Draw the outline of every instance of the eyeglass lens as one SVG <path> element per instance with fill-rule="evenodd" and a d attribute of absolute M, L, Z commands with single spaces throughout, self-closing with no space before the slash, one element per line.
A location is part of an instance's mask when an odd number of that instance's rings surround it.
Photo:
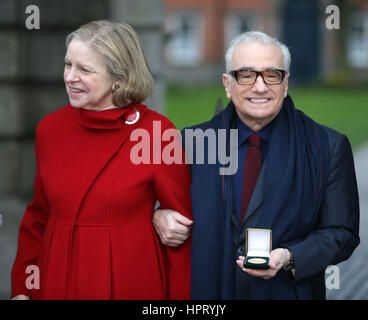
<path fill-rule="evenodd" d="M 282 72 L 277 70 L 267 70 L 260 72 L 255 71 L 251 70 L 241 70 L 237 71 L 237 81 L 241 84 L 253 84 L 256 80 L 258 74 L 262 74 L 264 82 L 267 84 L 278 84 L 282 82 L 283 76 Z"/>

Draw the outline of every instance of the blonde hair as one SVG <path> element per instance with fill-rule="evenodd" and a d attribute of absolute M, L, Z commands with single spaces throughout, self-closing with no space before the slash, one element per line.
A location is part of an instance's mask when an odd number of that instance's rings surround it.
<path fill-rule="evenodd" d="M 120 81 L 121 83 L 119 88 L 113 91 L 113 102 L 115 106 L 123 107 L 132 103 L 140 103 L 153 93 L 153 79 L 148 66 L 136 33 L 131 26 L 125 23 L 120 23 L 103 20 L 98 21 L 93 21 L 81 26 L 79 29 L 69 34 L 66 39 L 66 46 L 68 47 L 71 41 L 75 39 L 82 41 L 104 58 L 109 73 L 114 81 Z"/>

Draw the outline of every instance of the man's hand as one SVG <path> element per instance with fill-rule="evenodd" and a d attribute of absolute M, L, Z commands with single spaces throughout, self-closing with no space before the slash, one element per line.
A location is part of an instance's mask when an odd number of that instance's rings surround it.
<path fill-rule="evenodd" d="M 160 238 L 162 244 L 173 247 L 176 247 L 182 244 L 189 237 L 191 230 L 191 226 L 194 222 L 177 212 L 173 210 L 169 209 L 159 209 L 154 212 L 152 221 L 155 229 Z"/>
<path fill-rule="evenodd" d="M 244 268 L 243 264 L 245 257 L 241 256 L 239 258 L 236 262 L 241 269 L 248 274 L 256 277 L 260 277 L 264 279 L 269 279 L 275 276 L 281 268 L 287 265 L 290 259 L 290 253 L 288 249 L 279 248 L 271 251 L 270 255 L 269 264 L 269 269 L 263 270 L 250 269 Z"/>

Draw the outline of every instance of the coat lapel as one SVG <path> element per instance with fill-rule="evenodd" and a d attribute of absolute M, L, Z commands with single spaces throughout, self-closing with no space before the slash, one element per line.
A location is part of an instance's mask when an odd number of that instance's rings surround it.
<path fill-rule="evenodd" d="M 43 168 L 44 172 L 41 172 L 48 198 L 50 198 L 50 202 L 55 204 L 55 218 L 58 219 L 58 211 L 62 212 L 68 223 L 75 223 L 80 208 L 86 195 L 93 184 L 100 174 L 120 149 L 130 134 L 140 123 L 144 115 L 146 107 L 137 104 L 136 108 L 140 111 L 140 120 L 134 124 L 130 125 L 123 124 L 120 128 L 111 130 L 105 129 L 93 129 L 85 127 L 76 119 L 76 113 L 71 108 L 63 115 L 63 119 L 59 118 L 54 122 L 50 122 L 49 135 L 45 138 L 48 140 L 42 153 Z"/>
<path fill-rule="evenodd" d="M 99 175 L 122 147 L 127 139 L 130 135 L 133 130 L 139 125 L 142 120 L 144 112 L 147 108 L 139 108 L 140 115 L 140 119 L 134 124 L 124 124 L 119 133 L 113 136 L 111 145 L 106 142 L 108 148 L 103 151 L 101 149 L 101 156 L 95 166 L 86 172 L 86 177 L 85 182 L 79 193 L 79 199 L 76 204 L 78 205 L 75 211 L 75 219 L 76 219 L 81 205 L 83 201 L 89 190 Z"/>

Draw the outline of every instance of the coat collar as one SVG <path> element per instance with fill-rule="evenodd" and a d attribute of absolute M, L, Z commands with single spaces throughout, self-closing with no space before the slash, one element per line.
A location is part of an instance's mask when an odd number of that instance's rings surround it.
<path fill-rule="evenodd" d="M 235 107 L 232 101 L 232 99 L 228 104 L 226 108 L 221 112 L 215 116 L 213 117 L 212 121 L 219 123 L 215 126 L 221 128 L 228 129 L 232 127 L 232 121 L 234 121 L 236 112 Z"/>
<path fill-rule="evenodd" d="M 137 104 L 133 104 L 126 107 L 110 109 L 99 111 L 86 110 L 84 109 L 70 107 L 74 109 L 74 113 L 75 112 L 80 123 L 84 126 L 88 128 L 95 129 L 110 129 L 110 130 L 122 128 L 126 123 L 126 118 L 134 115 L 138 105 Z"/>
<path fill-rule="evenodd" d="M 136 104 L 130 106 L 139 112 L 140 118 L 136 123 L 128 124 L 123 120 L 119 120 L 119 116 L 127 116 L 124 110 L 105 110 L 110 111 L 108 116 L 98 117 L 104 111 L 91 113 L 92 111 L 82 114 L 87 116 L 81 124 L 80 111 L 68 105 L 66 109 L 62 110 L 46 122 L 47 135 L 43 136 L 42 147 L 38 147 L 38 152 L 42 154 L 43 168 L 44 172 L 53 174 L 45 174 L 44 180 L 50 193 L 54 192 L 56 199 L 61 194 L 68 196 L 69 200 L 57 209 L 68 212 L 67 220 L 73 224 L 77 219 L 79 210 L 91 186 L 103 170 L 119 151 L 135 129 L 141 127 L 148 108 L 144 105 Z M 61 184 L 54 185 L 56 181 L 61 181 Z M 129 153 L 129 149 L 124 151 Z"/>

